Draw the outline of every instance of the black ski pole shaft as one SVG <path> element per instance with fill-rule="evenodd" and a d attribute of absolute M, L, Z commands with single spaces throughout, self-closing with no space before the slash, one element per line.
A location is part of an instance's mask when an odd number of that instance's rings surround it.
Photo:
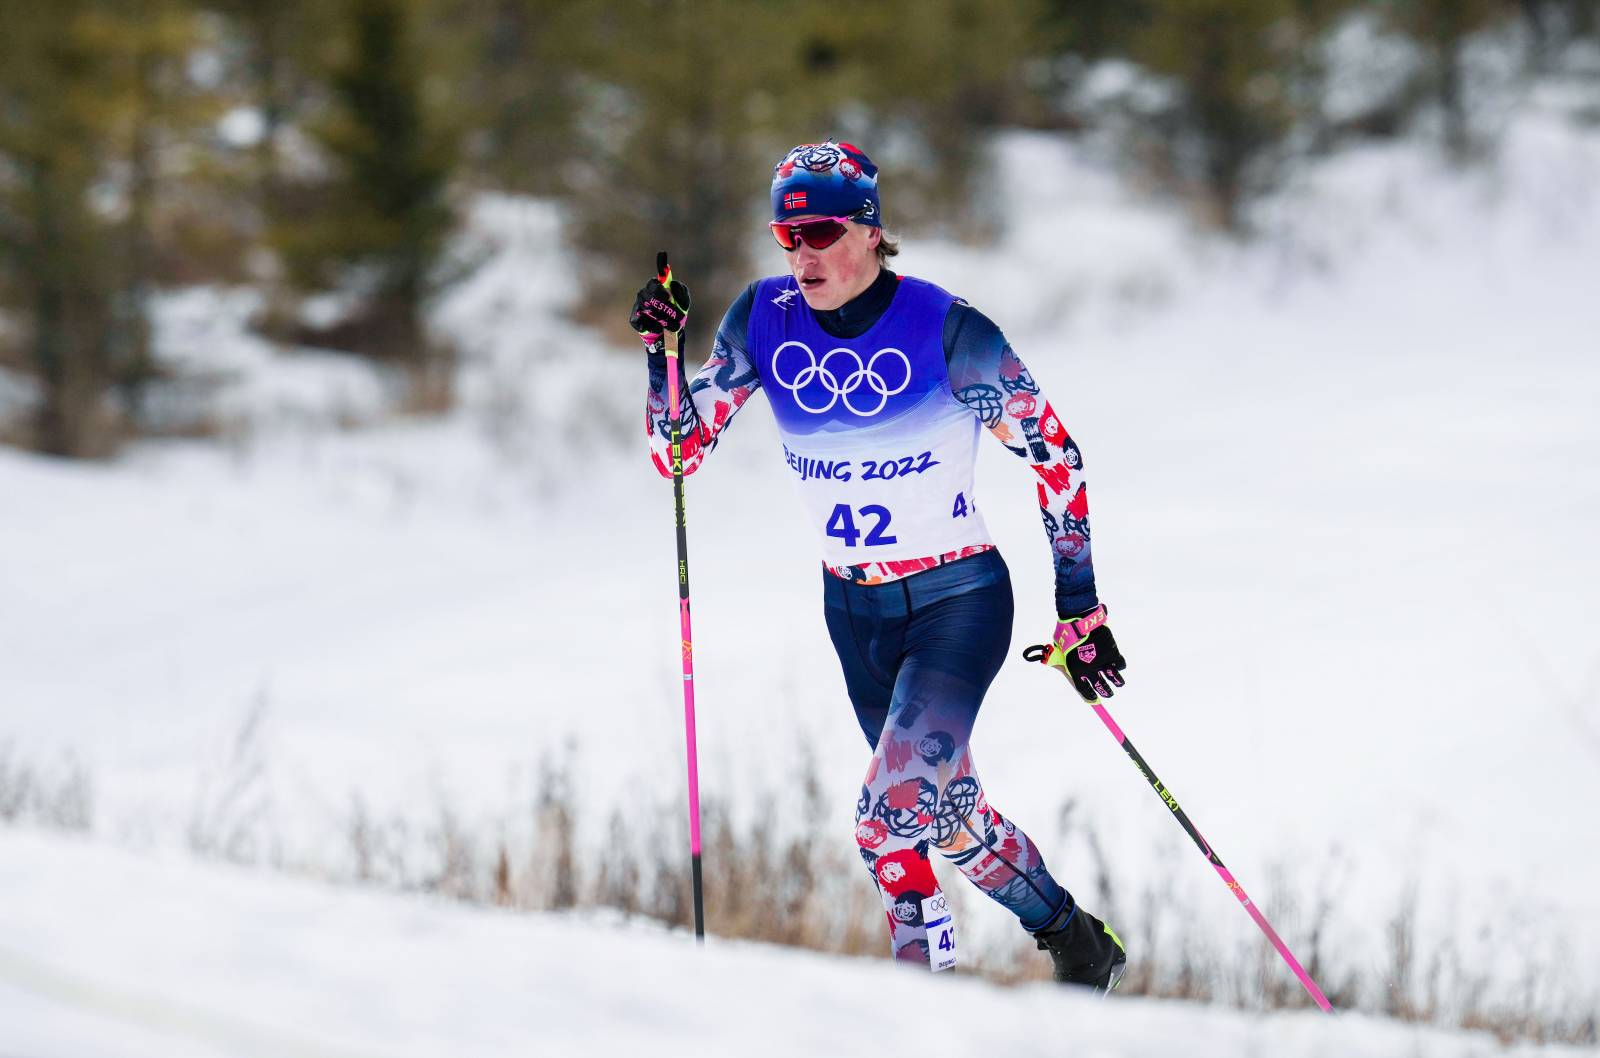
<path fill-rule="evenodd" d="M 701 836 L 693 673 L 693 661 L 682 448 L 682 427 L 679 383 L 687 317 L 676 333 L 676 349 L 668 348 L 667 380 L 671 435 L 670 452 L 674 488 L 685 730 L 686 736 L 688 796 L 694 922 L 697 941 L 704 941 L 704 921 Z M 657 258 L 658 279 L 670 296 L 672 280 L 667 251 L 661 251 Z"/>

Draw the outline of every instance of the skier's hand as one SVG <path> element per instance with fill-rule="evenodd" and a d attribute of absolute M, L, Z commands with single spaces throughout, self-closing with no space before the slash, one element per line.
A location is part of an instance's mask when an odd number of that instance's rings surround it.
<path fill-rule="evenodd" d="M 1113 695 L 1112 687 L 1121 688 L 1125 683 L 1121 673 L 1126 663 L 1106 622 L 1106 608 L 1102 605 L 1087 613 L 1058 623 L 1045 662 L 1062 671 L 1082 698 L 1090 705 Z"/>
<path fill-rule="evenodd" d="M 646 283 L 638 292 L 629 320 L 630 325 L 639 335 L 651 352 L 664 348 L 663 333 L 679 331 L 687 317 L 691 302 L 689 290 L 684 284 L 673 279 L 665 251 L 657 256 L 657 276 Z"/>

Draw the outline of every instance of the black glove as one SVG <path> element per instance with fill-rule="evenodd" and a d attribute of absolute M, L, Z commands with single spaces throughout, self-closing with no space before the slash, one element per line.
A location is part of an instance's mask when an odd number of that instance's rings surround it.
<path fill-rule="evenodd" d="M 631 327 L 640 334 L 648 347 L 655 347 L 665 332 L 676 332 L 682 328 L 687 317 L 691 303 L 689 289 L 683 284 L 673 279 L 667 261 L 667 253 L 658 253 L 657 264 L 658 275 L 646 283 L 638 292 L 629 321 Z"/>
<path fill-rule="evenodd" d="M 1058 623 L 1051 647 L 1045 659 L 1046 663 L 1063 671 L 1075 689 L 1086 702 L 1091 704 L 1113 696 L 1112 687 L 1121 688 L 1126 684 L 1120 672 L 1127 665 L 1106 623 L 1106 611 L 1103 605 L 1087 613 Z"/>

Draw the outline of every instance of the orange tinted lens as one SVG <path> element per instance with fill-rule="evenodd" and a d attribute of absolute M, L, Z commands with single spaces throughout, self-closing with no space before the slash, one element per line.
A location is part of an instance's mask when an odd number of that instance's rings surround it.
<path fill-rule="evenodd" d="M 822 220 L 798 225 L 795 229 L 800 239 L 811 248 L 821 250 L 831 245 L 845 234 L 846 228 L 835 220 Z"/>
<path fill-rule="evenodd" d="M 788 225 L 776 223 L 769 225 L 779 245 L 786 251 L 795 251 L 802 242 L 811 248 L 820 250 L 829 247 L 845 234 L 847 230 L 843 224 L 831 219 L 825 219 L 798 224 Z"/>

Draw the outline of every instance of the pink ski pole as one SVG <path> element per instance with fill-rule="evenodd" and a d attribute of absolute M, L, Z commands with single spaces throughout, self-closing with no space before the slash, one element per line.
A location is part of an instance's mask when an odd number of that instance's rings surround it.
<path fill-rule="evenodd" d="M 1095 702 L 1091 707 L 1187 833 L 1247 911 L 1315 1002 L 1324 1012 L 1334 1013 L 1332 1006 L 1318 986 L 1193 824 L 1170 791 L 1155 775 L 1101 702 Z M 1027 661 L 1045 662 L 1054 648 L 1051 644 L 1027 647 L 1023 655 Z"/>
<path fill-rule="evenodd" d="M 667 347 L 667 382 L 671 429 L 671 463 L 673 474 L 676 523 L 684 709 L 687 755 L 687 774 L 694 922 L 697 941 L 704 943 L 704 925 L 700 821 L 690 608 L 681 434 L 682 424 L 678 381 L 687 319 L 676 335 L 676 349 Z M 657 255 L 658 280 L 670 293 L 672 278 L 666 250 Z"/>

